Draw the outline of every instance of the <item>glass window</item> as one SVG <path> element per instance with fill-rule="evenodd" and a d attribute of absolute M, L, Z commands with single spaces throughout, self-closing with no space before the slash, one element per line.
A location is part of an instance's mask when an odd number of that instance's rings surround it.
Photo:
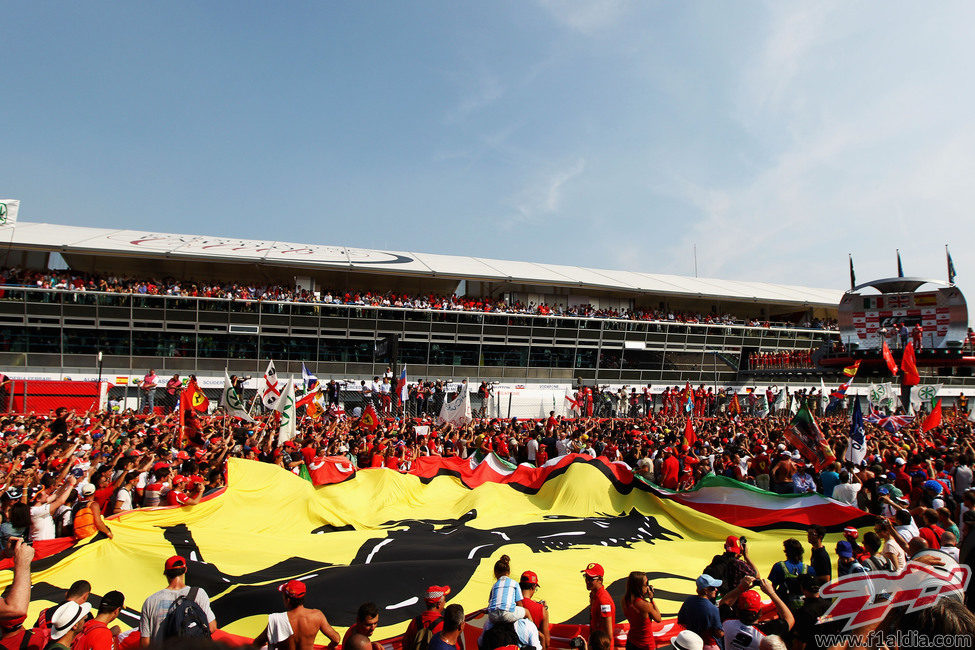
<path fill-rule="evenodd" d="M 61 328 L 52 328 L 32 327 L 28 329 L 28 351 L 32 353 L 60 353 L 61 349 Z"/>
<path fill-rule="evenodd" d="M 197 338 L 192 334 L 181 334 L 169 332 L 132 331 L 132 355 L 137 356 L 170 357 L 182 358 L 195 356 L 196 352 L 195 346 Z M 200 335 L 201 347 L 205 338 L 210 350 L 215 345 L 213 341 L 216 337 L 212 335 Z M 198 356 L 227 356 L 215 352 L 211 355 L 202 354 Z"/>
<path fill-rule="evenodd" d="M 63 349 L 65 354 L 97 354 L 98 350 L 98 338 L 94 329 L 62 329 L 62 337 Z"/>
<path fill-rule="evenodd" d="M 229 300 L 230 312 L 241 313 L 254 313 L 258 311 L 261 303 L 257 301 L 245 300 Z M 284 310 L 271 313 L 287 313 L 287 305 L 276 304 L 271 306 Z"/>
<path fill-rule="evenodd" d="M 27 352 L 28 338 L 28 334 L 26 329 L 22 328 L 2 327 L 0 330 L 0 352 Z"/>
<path fill-rule="evenodd" d="M 590 348 L 579 348 L 576 350 L 575 365 L 576 368 L 589 369 L 594 369 L 596 366 L 597 350 Z"/>
<path fill-rule="evenodd" d="M 227 352 L 228 358 L 237 359 L 253 359 L 258 358 L 258 337 L 252 335 L 242 334 L 233 334 L 224 336 L 227 343 Z"/>
<path fill-rule="evenodd" d="M 607 369 L 619 369 L 621 366 L 621 357 L 622 350 L 616 349 L 612 350 L 608 349 L 604 349 L 599 351 L 599 367 Z"/>
<path fill-rule="evenodd" d="M 128 356 L 130 353 L 130 331 L 126 330 L 105 330 L 103 329 L 98 331 L 98 349 L 107 355 L 122 356 Z"/>
<path fill-rule="evenodd" d="M 413 364 L 427 364 L 429 349 L 429 344 L 424 342 L 409 342 L 401 341 L 399 344 L 399 355 L 400 363 Z"/>
<path fill-rule="evenodd" d="M 279 315 L 285 315 L 289 313 L 288 304 L 279 302 L 259 302 L 260 312 L 264 314 Z M 235 309 L 236 302 L 231 305 L 231 311 L 246 311 L 242 309 Z"/>
<path fill-rule="evenodd" d="M 430 365 L 478 365 L 479 355 L 479 346 L 475 344 L 460 344 L 432 343 L 430 347 Z"/>
<path fill-rule="evenodd" d="M 223 299 L 208 298 L 204 299 L 200 299 L 198 303 L 198 307 L 200 311 L 221 312 L 227 312 L 229 307 L 229 301 Z"/>
<path fill-rule="evenodd" d="M 61 303 L 61 293 L 53 291 L 39 290 L 41 291 L 33 291 L 27 292 L 27 301 L 35 303 Z"/>
<path fill-rule="evenodd" d="M 574 348 L 559 348 L 547 346 L 532 346 L 530 351 L 529 366 L 537 368 L 569 368 L 573 367 L 575 352 Z"/>
<path fill-rule="evenodd" d="M 103 293 L 97 295 L 97 304 L 105 306 L 120 307 L 130 307 L 131 301 L 130 296 L 122 294 Z M 195 307 L 192 307 L 195 311 Z"/>
<path fill-rule="evenodd" d="M 495 367 L 509 366 L 516 367 L 526 367 L 528 363 L 529 350 L 528 346 L 484 345 L 483 344 L 481 354 L 481 365 Z"/>
<path fill-rule="evenodd" d="M 368 341 L 339 340 L 335 339 L 321 339 L 319 343 L 319 361 L 371 363 L 373 359 L 374 347 L 373 343 Z"/>

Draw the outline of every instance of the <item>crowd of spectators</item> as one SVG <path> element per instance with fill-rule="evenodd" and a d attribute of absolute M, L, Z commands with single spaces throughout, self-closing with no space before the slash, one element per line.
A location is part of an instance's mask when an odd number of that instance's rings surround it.
<path fill-rule="evenodd" d="M 817 593 L 830 578 L 870 570 L 897 572 L 912 558 L 930 558 L 930 551 L 968 565 L 975 559 L 975 503 L 972 424 L 963 414 L 947 414 L 942 425 L 923 434 L 915 424 L 891 433 L 869 426 L 865 461 L 859 465 L 838 461 L 816 470 L 787 439 L 789 416 L 754 417 L 729 410 L 729 402 L 698 413 L 693 422 L 696 440 L 685 446 L 685 408 L 638 410 L 635 417 L 597 418 L 477 419 L 463 426 L 440 424 L 432 417 L 381 417 L 376 427 L 335 409 L 301 421 L 296 437 L 279 444 L 272 414 L 252 422 L 231 421 L 217 413 L 199 415 L 197 427 L 180 435 L 177 415 L 99 412 L 77 414 L 61 408 L 48 415 L 0 415 L 3 490 L 0 494 L 0 546 L 15 565 L 14 584 L 0 606 L 4 648 L 20 648 L 23 640 L 32 549 L 27 544 L 62 536 L 113 535 L 110 515 L 141 507 L 195 504 L 225 486 L 226 459 L 245 458 L 295 471 L 337 456 L 359 469 L 380 468 L 406 472 L 419 456 L 465 457 L 493 453 L 511 462 L 540 465 L 557 456 L 578 453 L 629 463 L 638 477 L 667 489 L 687 489 L 712 473 L 785 494 L 818 494 L 861 509 L 876 523 L 863 537 L 855 527 L 845 530 L 843 539 L 827 549 L 822 542 L 826 532 L 817 524 L 783 545 L 783 560 L 771 566 L 756 567 L 744 538 L 728 537 L 722 552 L 709 562 L 703 557 L 695 591 L 681 606 L 682 648 L 713 648 L 721 640 L 751 638 L 744 647 L 768 647 L 817 648 L 810 634 L 828 603 Z M 510 643 L 544 649 L 549 631 L 543 602 L 530 602 L 542 578 L 529 567 L 510 566 L 495 566 L 496 584 L 485 604 L 495 633 L 485 633 L 485 650 Z M 581 574 L 591 599 L 591 636 L 584 643 L 606 649 L 613 646 L 613 622 L 629 619 L 633 649 L 653 647 L 645 632 L 659 616 L 650 579 L 638 571 L 627 576 L 627 595 L 617 604 L 605 591 L 603 567 L 591 563 Z M 113 641 L 105 631 L 122 606 L 123 594 L 105 595 L 92 622 L 84 623 L 89 607 L 83 583 L 33 629 L 48 629 L 48 639 L 84 637 L 88 647 L 108 649 Z M 332 638 L 325 614 L 303 608 L 304 584 L 281 584 L 286 621 L 270 622 L 263 638 L 308 640 L 320 632 Z M 147 643 L 161 640 L 169 604 L 192 589 L 185 583 L 186 561 L 174 556 L 163 567 L 167 587 L 145 601 L 140 629 Z M 430 648 L 456 647 L 464 611 L 441 612 L 450 587 L 439 587 L 425 596 L 442 628 L 431 631 Z M 341 643 L 348 649 L 375 650 L 370 639 L 381 613 L 368 602 Z M 946 598 L 927 621 L 969 635 L 975 630 L 972 613 Z M 843 458 L 849 439 L 849 420 L 840 413 L 819 418 L 827 446 L 836 458 Z M 205 626 L 216 627 L 205 593 L 197 589 L 190 598 L 199 604 Z M 774 619 L 760 623 L 762 595 L 773 603 Z M 685 404 L 675 396 L 667 404 Z"/>
<path fill-rule="evenodd" d="M 200 297 L 237 300 L 275 301 L 413 309 L 552 316 L 563 316 L 704 324 L 745 325 L 759 327 L 772 327 L 768 320 L 741 317 L 730 314 L 704 314 L 673 310 L 662 310 L 645 307 L 623 308 L 600 308 L 590 304 L 568 305 L 515 301 L 511 302 L 498 298 L 430 294 L 420 295 L 389 291 L 365 291 L 349 289 L 329 289 L 318 291 L 272 285 L 202 282 L 174 279 L 136 279 L 98 275 L 66 270 L 37 271 L 14 268 L 0 269 L 0 291 L 3 285 L 74 291 L 91 291 L 145 295 Z M 806 328 L 837 330 L 836 320 L 811 319 L 781 324 Z"/>

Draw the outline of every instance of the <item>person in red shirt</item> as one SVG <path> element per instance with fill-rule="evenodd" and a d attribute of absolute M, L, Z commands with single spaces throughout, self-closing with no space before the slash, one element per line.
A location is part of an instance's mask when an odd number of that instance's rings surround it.
<path fill-rule="evenodd" d="M 590 593 L 590 647 L 596 647 L 591 640 L 595 631 L 604 631 L 613 639 L 615 620 L 615 605 L 613 599 L 603 584 L 604 570 L 602 566 L 596 563 L 591 563 L 582 572 L 585 580 L 586 586 Z"/>
<path fill-rule="evenodd" d="M 674 454 L 672 449 L 668 447 L 664 451 L 664 459 L 662 463 L 660 486 L 667 489 L 678 490 L 680 464 L 678 460 Z"/>
<path fill-rule="evenodd" d="M 72 650 L 117 650 L 118 644 L 115 633 L 108 625 L 118 617 L 124 605 L 124 595 L 118 591 L 110 591 L 103 596 L 99 605 L 95 618 L 86 622 L 81 633 L 74 641 L 72 645 Z"/>
<path fill-rule="evenodd" d="M 423 594 L 426 606 L 426 610 L 419 616 L 412 619 L 402 639 L 402 648 L 407 649 L 412 647 L 416 636 L 420 629 L 429 629 L 433 635 L 443 630 L 444 621 L 443 612 L 445 605 L 445 597 L 451 593 L 450 586 L 444 586 L 430 585 Z"/>
<path fill-rule="evenodd" d="M 537 601 L 532 598 L 539 587 L 537 574 L 529 570 L 522 573 L 519 583 L 524 598 L 518 604 L 527 610 L 538 628 L 542 648 L 548 648 L 550 640 L 550 624 L 548 608 L 545 601 Z"/>
<path fill-rule="evenodd" d="M 95 482 L 97 488 L 93 495 L 93 501 L 97 503 L 102 513 L 108 512 L 108 508 L 112 501 L 112 497 L 117 489 L 119 488 L 124 480 L 125 472 L 120 473 L 118 480 L 114 482 L 110 481 L 111 472 L 108 471 L 100 473 Z"/>
<path fill-rule="evenodd" d="M 647 576 L 644 572 L 634 571 L 629 574 L 625 594 L 621 602 L 623 612 L 630 624 L 626 645 L 629 650 L 653 650 L 656 646 L 653 634 L 652 622 L 661 622 L 662 618 L 659 610 L 653 600 L 653 587 L 649 585 Z"/>
<path fill-rule="evenodd" d="M 48 628 L 36 628 L 27 630 L 22 626 L 26 619 L 26 615 L 3 621 L 0 625 L 0 648 L 7 650 L 43 650 L 50 639 Z"/>
<path fill-rule="evenodd" d="M 201 499 L 204 486 L 202 483 L 195 484 L 186 477 L 177 474 L 173 479 L 173 486 L 166 496 L 167 505 L 173 506 L 194 505 L 199 503 Z"/>
<path fill-rule="evenodd" d="M 546 444 L 540 444 L 537 452 L 536 453 L 536 467 L 540 467 L 546 463 L 549 458 Z"/>
<path fill-rule="evenodd" d="M 924 510 L 922 514 L 923 526 L 919 527 L 919 536 L 927 542 L 930 549 L 941 549 L 941 538 L 944 531 L 938 524 L 938 516 L 936 510 L 929 508 Z"/>

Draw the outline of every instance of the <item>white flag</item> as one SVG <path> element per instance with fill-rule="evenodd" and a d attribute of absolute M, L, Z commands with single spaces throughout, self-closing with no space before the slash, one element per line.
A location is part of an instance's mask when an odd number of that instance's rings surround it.
<path fill-rule="evenodd" d="M 755 410 L 756 416 L 763 418 L 769 416 L 769 406 L 767 398 L 765 395 L 760 395 L 757 400 Z"/>
<path fill-rule="evenodd" d="M 790 412 L 793 416 L 799 411 L 801 399 L 798 394 L 794 394 L 791 397 Z"/>
<path fill-rule="evenodd" d="M 442 422 L 452 424 L 456 426 L 463 426 L 472 421 L 472 413 L 467 384 L 461 386 L 460 392 L 454 400 L 443 404 L 439 417 Z"/>
<path fill-rule="evenodd" d="M 296 413 L 294 383 L 293 379 L 289 379 L 283 391 L 279 400 L 273 409 L 281 412 L 278 444 L 282 444 L 288 440 L 293 439 L 296 435 Z"/>
<path fill-rule="evenodd" d="M 970 421 L 975 422 L 975 406 L 972 407 L 974 408 L 970 411 L 967 419 Z"/>
<path fill-rule="evenodd" d="M 12 225 L 16 222 L 19 209 L 20 200 L 8 199 L 0 199 L 0 226 Z"/>
<path fill-rule="evenodd" d="M 284 382 L 278 381 L 276 372 L 273 361 L 270 361 L 264 376 L 263 385 L 259 387 L 261 394 L 261 400 L 266 409 L 273 410 L 281 397 L 284 386 Z"/>
<path fill-rule="evenodd" d="M 889 412 L 891 413 L 895 412 L 899 399 L 899 394 L 895 391 L 893 383 L 887 382 L 883 384 L 886 393 L 886 397 L 883 403 L 883 407 Z"/>
<path fill-rule="evenodd" d="M 225 370 L 225 381 L 223 390 L 221 395 L 220 404 L 226 410 L 229 415 L 242 419 L 247 422 L 255 422 L 247 412 L 246 406 L 240 396 L 234 388 L 226 369 Z"/>
<path fill-rule="evenodd" d="M 829 403 L 829 394 L 821 376 L 820 382 L 821 386 L 820 403 L 820 409 L 824 413 Z"/>
<path fill-rule="evenodd" d="M 780 390 L 775 400 L 774 406 L 774 410 L 777 412 L 784 411 L 787 407 L 787 388 L 782 388 L 784 389 Z"/>
<path fill-rule="evenodd" d="M 910 393 L 910 405 L 913 412 L 919 410 L 922 404 L 927 404 L 930 409 L 944 384 L 921 384 L 912 387 Z"/>

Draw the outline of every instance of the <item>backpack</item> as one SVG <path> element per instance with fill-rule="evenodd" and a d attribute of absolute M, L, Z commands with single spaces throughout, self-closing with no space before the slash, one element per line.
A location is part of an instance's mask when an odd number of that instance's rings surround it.
<path fill-rule="evenodd" d="M 490 629 L 484 631 L 481 642 L 481 650 L 495 650 L 507 646 L 512 646 L 516 648 L 523 648 L 523 647 L 514 628 L 514 624 L 509 622 L 499 622 L 492 625 Z"/>
<path fill-rule="evenodd" d="M 192 587 L 186 595 L 181 595 L 171 604 L 162 624 L 163 638 L 211 638 L 207 616 L 195 599 L 200 590 L 198 587 Z"/>
<path fill-rule="evenodd" d="M 808 571 L 805 564 L 800 561 L 798 571 L 794 574 L 790 573 L 786 563 L 783 561 L 778 563 L 781 567 L 784 577 L 783 584 L 775 590 L 776 592 L 787 606 L 794 611 L 802 605 L 803 597 L 799 578 Z"/>
<path fill-rule="evenodd" d="M 422 617 L 419 616 L 414 619 L 417 627 L 417 632 L 413 640 L 411 646 L 402 650 L 427 650 L 428 646 L 434 635 L 433 629 L 437 627 L 438 623 L 442 623 L 443 617 L 442 615 L 428 624 L 423 624 Z"/>
<path fill-rule="evenodd" d="M 721 589 L 723 593 L 726 593 L 738 585 L 729 585 L 730 574 L 728 568 L 735 557 L 726 554 L 723 554 L 714 556 L 710 564 L 704 569 L 703 573 L 710 576 L 715 579 L 723 581 Z"/>

